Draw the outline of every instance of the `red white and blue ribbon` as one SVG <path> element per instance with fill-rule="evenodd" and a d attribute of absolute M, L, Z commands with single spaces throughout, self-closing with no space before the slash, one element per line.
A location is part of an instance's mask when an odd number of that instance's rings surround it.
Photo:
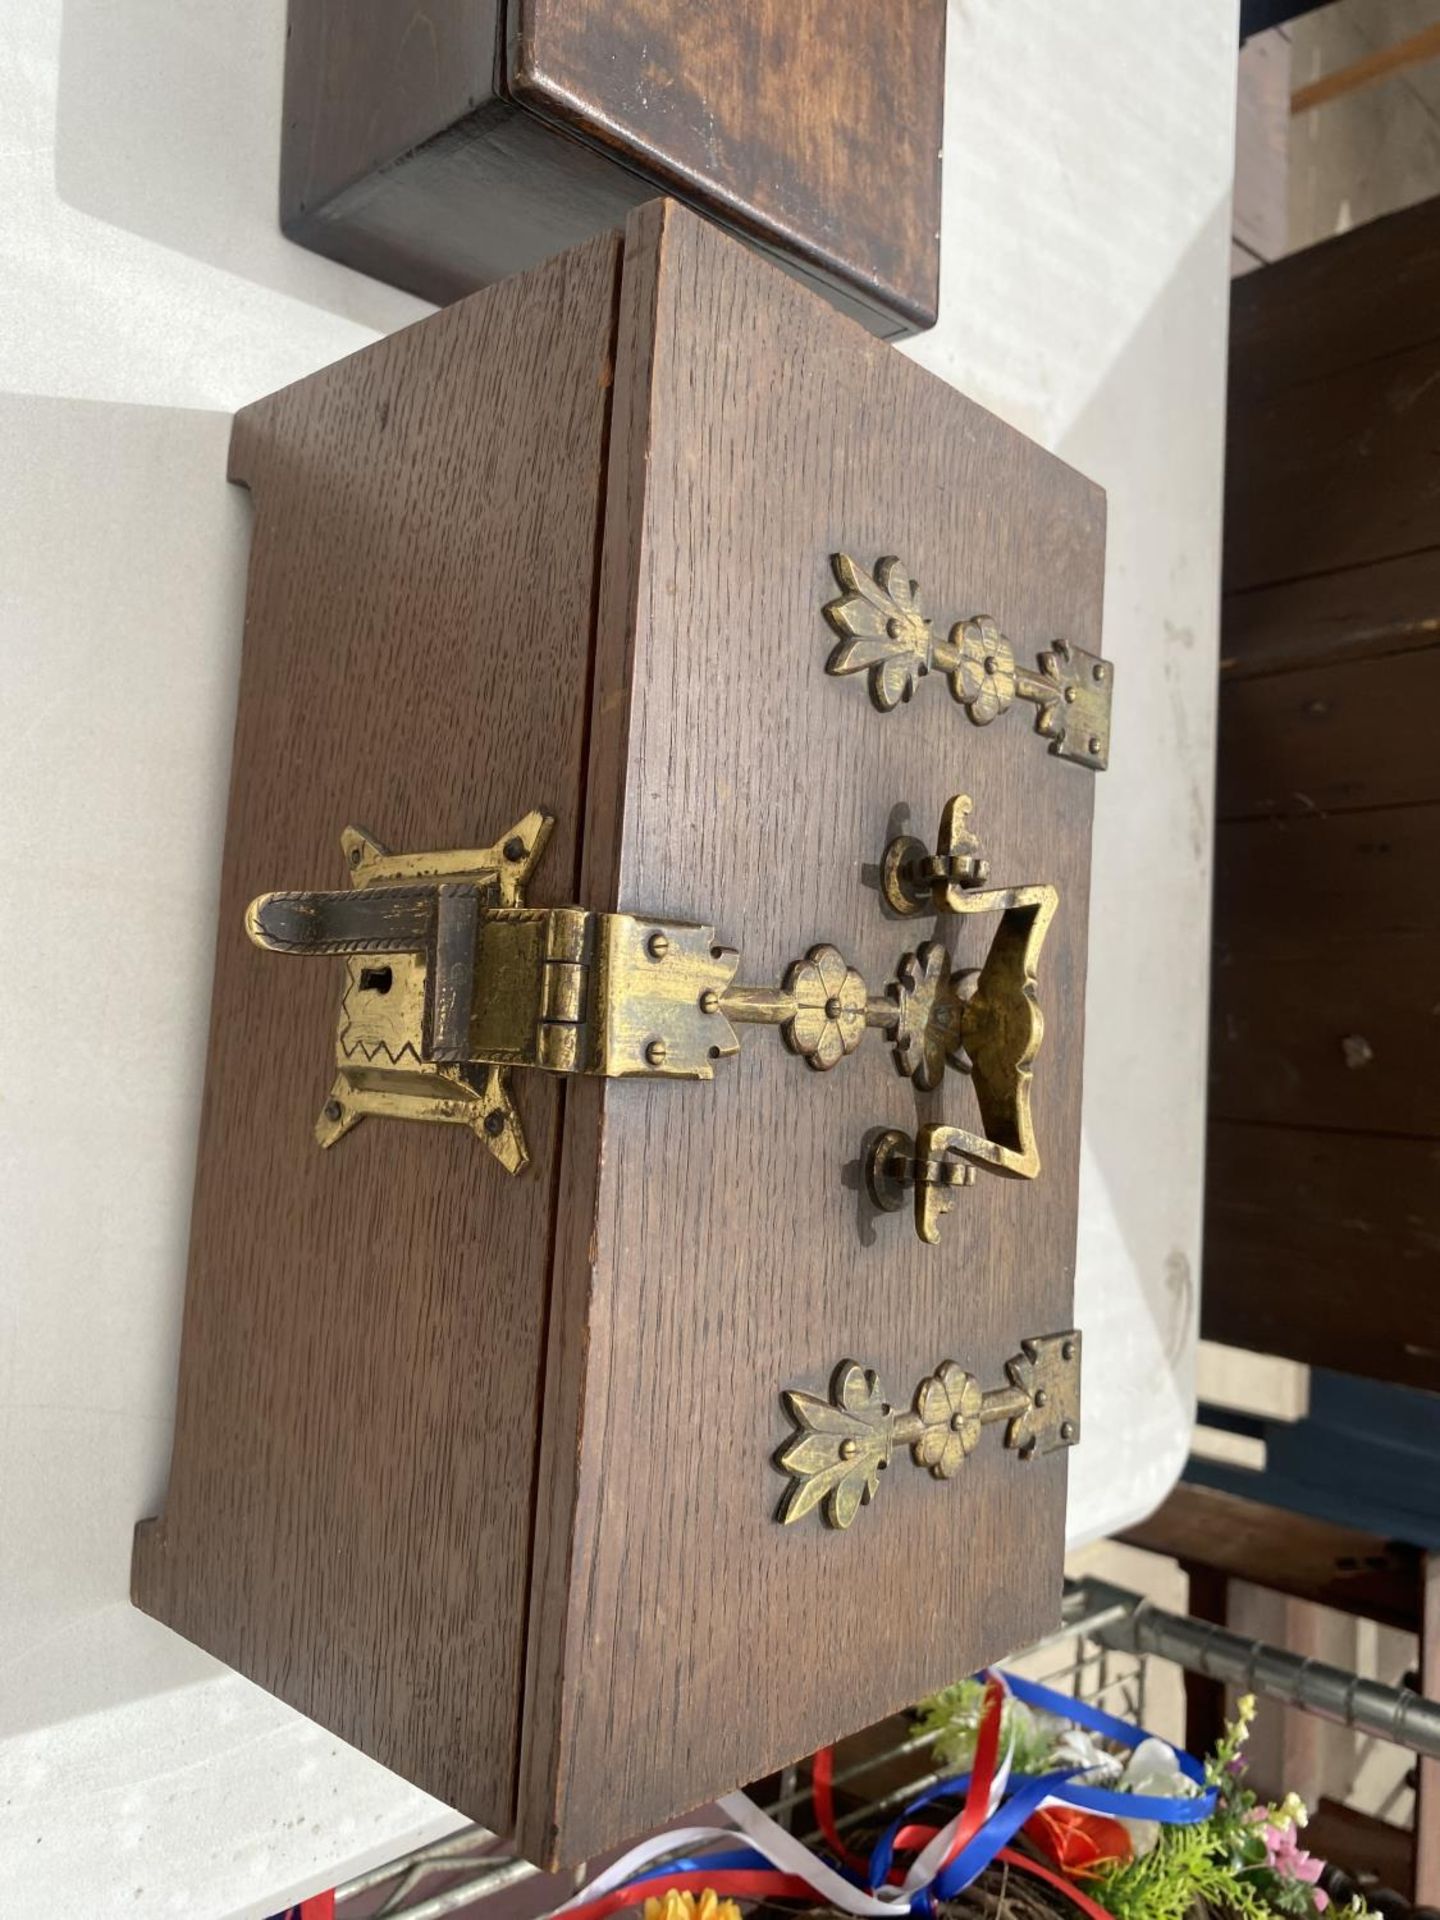
<path fill-rule="evenodd" d="M 555 1914 L 570 1920 L 600 1920 L 670 1889 L 740 1898 L 818 1900 L 858 1920 L 896 1920 L 900 1914 L 932 1915 L 937 1900 L 954 1897 L 997 1859 L 1063 1890 L 1091 1920 L 1108 1920 L 1105 1910 L 1068 1878 L 1008 1845 L 1029 1818 L 1044 1806 L 1059 1804 L 1117 1818 L 1183 1825 L 1206 1820 L 1217 1801 L 1198 1761 L 1176 1749 L 1177 1764 L 1196 1791 L 1184 1798 L 1125 1792 L 1083 1784 L 1072 1767 L 1029 1776 L 1013 1773 L 1013 1740 L 1001 1751 L 1003 1707 L 1006 1694 L 1133 1750 L 1151 1736 L 1089 1704 L 1013 1675 L 987 1674 L 973 1768 L 917 1797 L 881 1835 L 864 1857 L 843 1842 L 834 1819 L 830 1750 L 815 1756 L 814 1782 L 815 1813 L 833 1860 L 817 1854 L 740 1792 L 719 1801 L 733 1828 L 690 1827 L 655 1836 L 630 1850 Z M 915 1818 L 958 1797 L 960 1810 L 939 1825 Z M 897 1864 L 897 1855 L 913 1855 L 907 1867 Z"/>

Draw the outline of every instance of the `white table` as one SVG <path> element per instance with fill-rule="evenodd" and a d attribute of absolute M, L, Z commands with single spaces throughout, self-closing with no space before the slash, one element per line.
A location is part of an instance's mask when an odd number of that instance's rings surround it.
<path fill-rule="evenodd" d="M 0 1148 L 0 1908 L 197 1920 L 258 1913 L 437 1835 L 456 1817 L 128 1607 L 131 1523 L 160 1506 L 167 1463 L 247 538 L 247 501 L 223 482 L 230 411 L 422 314 L 421 304 L 286 244 L 274 226 L 284 0 L 9 0 L 0 44 L 0 632 L 3 636 L 4 989 Z M 1103 483 L 1110 493 L 1106 649 L 1118 669 L 1114 765 L 1098 782 L 1078 1315 L 1087 1335 L 1086 1437 L 1072 1468 L 1071 1539 L 1089 1540 L 1151 1509 L 1180 1470 L 1191 1418 L 1202 1141 L 1213 716 L 1235 44 L 1235 0 L 1156 8 L 1144 0 L 968 0 L 950 22 L 942 321 L 914 355 Z"/>

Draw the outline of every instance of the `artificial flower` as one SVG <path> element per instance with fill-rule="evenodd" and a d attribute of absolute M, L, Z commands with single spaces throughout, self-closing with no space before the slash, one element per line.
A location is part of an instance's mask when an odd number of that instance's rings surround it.
<path fill-rule="evenodd" d="M 711 1888 L 703 1889 L 700 1896 L 670 1888 L 661 1897 L 651 1896 L 644 1901 L 643 1920 L 741 1920 L 740 1909 L 735 1902 L 719 1898 Z"/>
<path fill-rule="evenodd" d="M 1291 1803 L 1298 1801 L 1298 1796 L 1290 1795 L 1279 1809 L 1256 1808 L 1253 1816 L 1259 1824 L 1266 1851 L 1266 1864 L 1280 1878 L 1310 1885 L 1315 1909 L 1323 1913 L 1329 1906 L 1329 1896 L 1318 1884 L 1324 1865 L 1298 1845 L 1299 1822 L 1295 1819 Z"/>
<path fill-rule="evenodd" d="M 1071 1724 L 1059 1736 L 1047 1762 L 1048 1768 L 1073 1770 L 1086 1784 L 1109 1785 L 1117 1779 L 1123 1768 L 1118 1757 L 1103 1747 L 1091 1732 Z"/>
<path fill-rule="evenodd" d="M 1193 1781 L 1182 1770 L 1175 1750 L 1166 1741 L 1147 1736 L 1130 1754 L 1117 1784 L 1121 1791 L 1167 1799 L 1192 1797 L 1197 1790 Z M 1160 1823 L 1154 1820 L 1125 1818 L 1122 1822 L 1128 1832 L 1136 1858 L 1143 1857 L 1152 1851 L 1160 1837 Z"/>
<path fill-rule="evenodd" d="M 1075 1880 L 1091 1878 L 1106 1867 L 1122 1865 L 1132 1857 L 1132 1845 L 1124 1823 L 1109 1817 L 1070 1806 L 1055 1804 L 1040 1807 L 1025 1823 L 1023 1831 L 1044 1856 Z"/>

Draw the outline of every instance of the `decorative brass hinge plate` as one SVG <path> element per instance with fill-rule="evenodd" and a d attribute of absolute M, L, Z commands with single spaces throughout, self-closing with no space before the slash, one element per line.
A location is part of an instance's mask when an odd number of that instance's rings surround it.
<path fill-rule="evenodd" d="M 870 1156 L 870 1187 L 878 1206 L 893 1211 L 913 1185 L 917 1232 L 929 1243 L 938 1237 L 938 1221 L 977 1168 L 1030 1180 L 1041 1168 L 1030 1115 L 1030 1073 L 1043 1031 L 1035 973 L 1058 896 L 1049 885 L 987 889 L 988 867 L 969 823 L 970 801 L 960 794 L 946 805 L 935 855 L 910 836 L 893 840 L 882 855 L 882 890 L 896 913 L 996 917 L 991 945 L 978 970 L 955 971 L 944 945 L 933 939 L 902 955 L 894 976 L 877 996 L 834 946 L 820 943 L 790 966 L 780 987 L 737 985 L 738 952 L 716 944 L 712 927 L 573 907 L 529 908 L 523 892 L 552 830 L 551 816 L 532 811 L 491 847 L 396 855 L 353 827 L 342 836 L 350 891 L 269 893 L 252 902 L 245 920 L 252 941 L 271 952 L 342 957 L 345 972 L 336 1037 L 336 1078 L 315 1129 L 328 1148 L 366 1115 L 469 1125 L 510 1172 L 520 1171 L 528 1155 L 507 1079 L 513 1067 L 618 1078 L 711 1079 L 714 1061 L 739 1051 L 738 1025 L 776 1025 L 786 1045 L 819 1072 L 836 1067 L 873 1027 L 891 1043 L 897 1068 L 920 1090 L 937 1088 L 950 1067 L 971 1075 L 984 1131 L 929 1127 L 915 1153 L 904 1135 L 888 1130 Z"/>
<path fill-rule="evenodd" d="M 955 621 L 945 636 L 935 634 L 920 602 L 918 586 L 898 558 L 885 557 L 869 573 L 847 553 L 836 553 L 831 564 L 844 594 L 824 605 L 824 615 L 842 639 L 830 655 L 826 671 L 837 676 L 868 672 L 873 703 L 885 713 L 911 698 L 920 679 L 933 671 L 947 677 L 952 695 L 975 725 L 987 725 L 1020 699 L 1036 707 L 1035 730 L 1049 740 L 1051 753 L 1097 771 L 1108 766 L 1113 668 L 1103 659 L 1059 638 L 1039 654 L 1038 672 L 1016 664 L 1013 646 L 989 614 L 974 614 Z"/>
<path fill-rule="evenodd" d="M 781 1398 L 796 1431 L 775 1456 L 776 1466 L 792 1480 L 776 1517 L 789 1525 L 819 1507 L 827 1524 L 843 1530 L 878 1492 L 880 1477 L 898 1450 L 909 1449 L 913 1462 L 941 1480 L 954 1479 L 989 1424 L 1005 1423 L 1004 1445 L 1026 1461 L 1076 1444 L 1080 1436 L 1081 1335 L 1074 1331 L 1023 1340 L 1020 1353 L 1006 1363 L 1007 1384 L 985 1391 L 972 1373 L 948 1360 L 918 1384 L 910 1411 L 896 1411 L 884 1398 L 876 1374 L 847 1359 L 835 1370 L 828 1399 L 793 1388 Z"/>

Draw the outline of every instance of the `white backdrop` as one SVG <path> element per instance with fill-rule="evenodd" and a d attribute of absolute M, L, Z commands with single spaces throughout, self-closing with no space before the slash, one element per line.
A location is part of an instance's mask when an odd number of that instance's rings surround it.
<path fill-rule="evenodd" d="M 288 245 L 274 223 L 285 0 L 8 0 L 0 26 L 0 918 L 7 972 L 0 1021 L 0 1907 L 191 1920 L 258 1914 L 439 1832 L 453 1816 L 127 1606 L 131 1525 L 160 1505 L 167 1466 L 249 509 L 223 478 L 230 411 L 424 313 L 422 304 Z M 1109 491 L 1106 650 L 1118 668 L 1113 768 L 1098 781 L 1077 1322 L 1086 1330 L 1086 1440 L 1072 1461 L 1071 1539 L 1090 1539 L 1154 1507 L 1180 1470 L 1191 1418 L 1202 1145 L 1213 711 L 1236 8 L 1231 0 L 1159 8 L 1140 0 L 951 0 L 941 319 L 914 356 L 1099 480 Z"/>

